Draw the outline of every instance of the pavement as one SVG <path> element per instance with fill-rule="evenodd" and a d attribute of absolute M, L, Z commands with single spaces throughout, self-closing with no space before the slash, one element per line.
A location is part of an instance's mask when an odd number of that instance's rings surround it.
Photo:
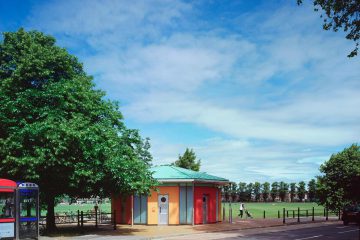
<path fill-rule="evenodd" d="M 117 225 L 117 229 L 113 230 L 112 226 L 108 225 L 101 226 L 96 230 L 93 225 L 86 226 L 82 235 L 77 228 L 69 225 L 69 229 L 63 228 L 60 234 L 40 238 L 41 240 L 60 239 L 136 239 L 228 239 L 238 239 L 247 236 L 246 234 L 265 234 L 265 238 L 258 239 L 296 239 L 294 238 L 286 238 L 287 234 L 297 234 L 300 236 L 302 232 L 306 233 L 305 229 L 319 228 L 317 232 L 323 228 L 329 226 L 343 227 L 341 222 L 334 218 L 327 221 L 316 219 L 313 223 L 310 218 L 300 218 L 301 224 L 297 223 L 296 219 L 287 219 L 285 226 L 281 219 L 239 219 L 231 223 L 222 223 L 192 226 L 190 225 L 164 226 L 158 226 L 136 225 L 132 226 L 126 225 Z M 285 238 L 271 238 L 268 233 L 272 234 L 275 232 L 282 233 Z M 290 233 L 298 229 L 300 229 L 300 233 Z M 353 230 L 353 234 L 358 233 Z M 278 234 L 277 236 L 283 236 Z M 324 236 L 324 234 L 319 234 Z"/>
<path fill-rule="evenodd" d="M 233 240 L 237 239 L 258 240 L 286 240 L 290 239 L 295 240 L 323 240 L 327 239 L 338 240 L 360 240 L 360 235 L 359 226 L 354 224 L 348 226 L 344 226 L 339 222 L 323 222 L 319 223 L 301 224 L 292 225 L 269 227 L 268 228 L 242 229 L 220 232 L 213 232 L 193 234 L 192 235 L 172 236 L 160 238 L 155 238 L 160 240 L 164 239 L 171 240 L 193 240 L 206 239 L 211 240 L 220 239 Z"/>

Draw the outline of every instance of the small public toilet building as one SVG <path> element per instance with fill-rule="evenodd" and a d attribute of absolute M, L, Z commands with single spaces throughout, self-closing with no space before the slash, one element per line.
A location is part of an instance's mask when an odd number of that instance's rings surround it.
<path fill-rule="evenodd" d="M 116 223 L 123 224 L 169 225 L 188 224 L 198 224 L 215 223 L 221 220 L 221 191 L 220 186 L 228 184 L 229 180 L 219 177 L 214 176 L 203 172 L 198 172 L 182 168 L 169 165 L 164 165 L 151 168 L 150 170 L 154 172 L 153 177 L 159 181 L 160 185 L 156 186 L 157 191 L 152 190 L 149 196 L 138 196 L 136 195 L 129 197 L 116 196 L 112 197 L 112 211 L 116 211 Z"/>

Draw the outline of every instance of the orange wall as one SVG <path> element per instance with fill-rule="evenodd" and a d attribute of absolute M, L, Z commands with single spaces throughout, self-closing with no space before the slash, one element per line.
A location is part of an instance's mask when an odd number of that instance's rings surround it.
<path fill-rule="evenodd" d="M 158 192 L 154 191 L 151 192 L 151 196 L 148 197 L 148 224 L 158 224 L 158 194 L 168 194 L 169 198 L 169 224 L 179 224 L 179 187 L 177 186 L 163 186 L 161 187 L 156 187 L 158 188 Z"/>
<path fill-rule="evenodd" d="M 157 192 L 152 190 L 150 194 L 150 196 L 148 196 L 148 217 L 147 215 L 148 224 L 157 224 L 158 222 L 158 204 L 157 199 L 158 197 Z"/>

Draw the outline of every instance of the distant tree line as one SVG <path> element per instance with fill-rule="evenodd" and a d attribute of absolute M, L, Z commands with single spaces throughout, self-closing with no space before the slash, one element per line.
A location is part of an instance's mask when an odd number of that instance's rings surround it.
<path fill-rule="evenodd" d="M 307 200 L 313 202 L 317 200 L 317 183 L 315 179 L 311 179 L 308 183 L 301 181 L 297 183 L 275 182 L 271 183 L 267 182 L 262 183 L 258 182 L 252 183 L 239 182 L 239 183 L 232 182 L 228 185 L 222 188 L 222 195 L 224 201 L 241 202 L 272 202 L 279 201 L 283 202 L 285 201 L 290 202 Z"/>

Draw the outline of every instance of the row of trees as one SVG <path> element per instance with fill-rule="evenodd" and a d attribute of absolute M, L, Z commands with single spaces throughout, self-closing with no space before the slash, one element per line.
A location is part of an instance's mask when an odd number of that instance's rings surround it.
<path fill-rule="evenodd" d="M 263 202 L 280 200 L 283 201 L 293 201 L 296 199 L 300 201 L 304 200 L 306 193 L 308 194 L 308 198 L 311 202 L 316 200 L 317 185 L 315 179 L 313 179 L 306 184 L 303 180 L 298 183 L 296 183 L 276 182 L 271 183 L 267 182 L 261 183 L 260 182 L 250 183 L 241 182 L 237 184 L 235 182 L 231 182 L 228 186 L 224 186 L 222 190 L 226 201 L 230 201 L 230 199 L 233 201 L 265 201 Z"/>
<path fill-rule="evenodd" d="M 306 187 L 306 183 L 302 181 L 297 184 L 296 183 L 274 182 L 270 185 L 270 183 L 266 182 L 262 184 L 258 182 L 252 183 L 233 183 L 223 188 L 223 193 L 226 201 L 232 200 L 245 201 L 275 200 L 277 197 L 283 202 L 288 195 L 290 202 L 294 200 L 296 196 L 301 202 L 304 198 L 306 193 L 310 201 L 314 201 L 332 210 L 338 210 L 347 205 L 352 204 L 360 204 L 360 145 L 354 144 L 338 153 L 332 155 L 329 160 L 320 166 L 320 176 L 308 182 Z"/>

